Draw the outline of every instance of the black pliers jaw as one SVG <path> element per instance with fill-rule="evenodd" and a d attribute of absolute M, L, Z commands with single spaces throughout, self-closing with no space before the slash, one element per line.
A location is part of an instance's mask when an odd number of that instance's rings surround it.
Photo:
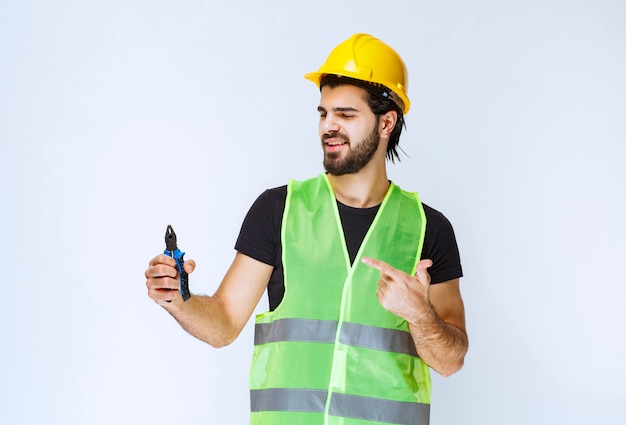
<path fill-rule="evenodd" d="M 164 254 L 168 255 L 176 260 L 180 278 L 180 292 L 184 302 L 190 298 L 190 294 L 188 286 L 188 274 L 184 269 L 184 254 L 186 253 L 180 251 L 177 246 L 177 240 L 176 235 L 171 225 L 168 225 L 166 230 L 165 239 L 166 248 Z"/>

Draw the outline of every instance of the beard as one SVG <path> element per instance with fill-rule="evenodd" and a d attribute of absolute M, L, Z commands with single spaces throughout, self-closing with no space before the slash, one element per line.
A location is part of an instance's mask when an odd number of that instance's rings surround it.
<path fill-rule="evenodd" d="M 322 145 L 326 138 L 333 137 L 342 139 L 348 143 L 348 149 L 343 158 L 340 152 L 325 152 L 323 163 L 326 172 L 334 176 L 339 176 L 347 174 L 354 174 L 358 172 L 368 164 L 376 152 L 378 148 L 380 140 L 376 125 L 373 131 L 358 144 L 353 149 L 348 137 L 340 133 L 331 133 L 322 137 Z"/>

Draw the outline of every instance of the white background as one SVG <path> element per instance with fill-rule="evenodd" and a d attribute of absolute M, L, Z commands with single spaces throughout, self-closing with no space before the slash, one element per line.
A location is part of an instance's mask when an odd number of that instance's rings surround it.
<path fill-rule="evenodd" d="M 169 315 L 147 297 L 143 274 L 149 259 L 161 251 L 166 224 L 174 225 L 182 249 L 199 263 L 190 283 L 195 292 L 212 294 L 232 259 L 234 241 L 249 205 L 262 190 L 321 172 L 316 108 L 320 93 L 302 75 L 319 67 L 334 46 L 356 32 L 371 33 L 394 47 L 404 58 L 410 72 L 411 108 L 401 145 L 409 156 L 389 168 L 390 177 L 404 189 L 419 191 L 424 201 L 445 213 L 455 226 L 465 273 L 462 283 L 471 346 L 464 369 L 449 379 L 434 376 L 432 424 L 622 424 L 626 422 L 625 262 L 626 4 L 620 0 L 332 1 L 304 2 L 113 0 L 107 2 L 0 0 L 0 256 L 2 268 L 0 424 L 245 424 L 248 420 L 248 369 L 253 341 L 250 325 L 233 345 L 218 351 L 188 336 Z M 257 311 L 268 308 L 265 297 Z"/>

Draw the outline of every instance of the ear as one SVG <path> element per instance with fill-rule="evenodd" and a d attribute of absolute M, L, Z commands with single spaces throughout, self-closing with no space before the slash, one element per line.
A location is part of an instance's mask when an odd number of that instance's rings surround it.
<path fill-rule="evenodd" d="M 380 116 L 380 131 L 381 137 L 389 138 L 397 122 L 397 111 L 391 110 L 386 113 Z"/>

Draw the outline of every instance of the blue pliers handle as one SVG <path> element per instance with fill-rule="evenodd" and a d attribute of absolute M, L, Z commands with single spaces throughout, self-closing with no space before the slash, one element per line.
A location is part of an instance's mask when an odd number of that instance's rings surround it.
<path fill-rule="evenodd" d="M 189 286 L 188 288 L 189 279 L 188 274 L 184 269 L 184 254 L 186 253 L 180 251 L 177 246 L 177 240 L 176 235 L 171 225 L 168 225 L 165 236 L 166 249 L 163 253 L 175 259 L 179 273 L 180 279 L 180 292 L 184 302 L 190 298 Z"/>

